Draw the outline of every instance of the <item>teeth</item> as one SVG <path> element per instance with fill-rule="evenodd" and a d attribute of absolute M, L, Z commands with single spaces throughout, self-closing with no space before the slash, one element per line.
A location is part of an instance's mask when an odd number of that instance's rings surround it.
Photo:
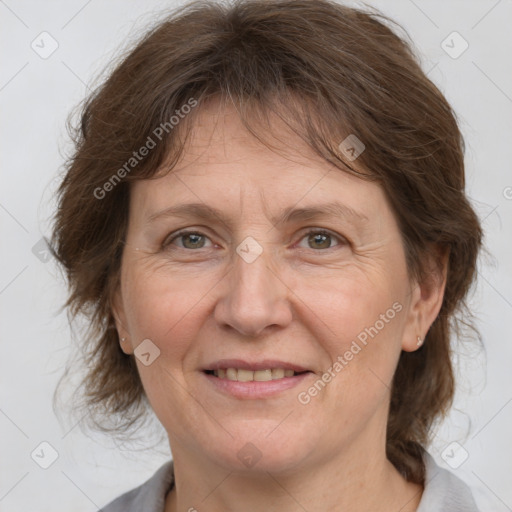
<path fill-rule="evenodd" d="M 294 370 L 278 368 L 253 371 L 244 369 L 226 368 L 228 369 L 222 369 L 214 370 L 214 375 L 219 378 L 235 381 L 244 382 L 256 381 L 261 382 L 280 379 L 286 377 L 291 377 L 295 375 Z"/>
<path fill-rule="evenodd" d="M 285 375 L 285 370 L 283 369 L 272 369 L 272 378 L 275 379 L 283 378 Z"/>
<path fill-rule="evenodd" d="M 254 372 L 254 381 L 259 381 L 263 382 L 264 381 L 268 381 L 272 380 L 272 370 L 260 370 Z"/>
<path fill-rule="evenodd" d="M 253 381 L 254 379 L 254 372 L 249 370 L 242 369 L 238 369 L 237 373 L 238 373 L 237 377 L 239 377 L 236 379 L 240 382 L 244 382 Z"/>

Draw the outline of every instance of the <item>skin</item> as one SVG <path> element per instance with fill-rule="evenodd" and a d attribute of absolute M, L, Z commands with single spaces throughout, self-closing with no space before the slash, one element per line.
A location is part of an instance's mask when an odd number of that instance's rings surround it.
<path fill-rule="evenodd" d="M 389 388 L 401 351 L 417 350 L 417 335 L 423 339 L 441 307 L 445 282 L 443 272 L 420 284 L 408 277 L 401 234 L 382 187 L 340 171 L 315 155 L 299 138 L 275 121 L 280 142 L 279 151 L 269 149 L 244 130 L 235 111 L 212 104 L 202 110 L 182 160 L 173 171 L 156 179 L 135 182 L 132 190 L 127 241 L 122 260 L 121 279 L 114 309 L 123 350 L 130 355 L 143 339 L 150 339 L 161 353 L 148 367 L 136 359 L 142 382 L 153 409 L 166 430 L 174 458 L 176 485 L 166 498 L 166 512 L 196 510 L 221 511 L 297 511 L 416 511 L 423 487 L 407 482 L 385 457 L 385 433 L 390 396 Z M 240 399 L 220 393 L 201 372 L 205 365 L 222 358 L 277 359 L 298 364 L 312 371 L 300 385 L 266 399 Z M 402 308 L 306 406 L 298 402 L 298 393 L 308 390 L 366 328 L 372 326 L 397 301 Z M 362 214 L 365 219 L 331 214 L 309 220 L 275 224 L 269 220 L 287 208 L 319 205 L 336 201 Z M 173 206 L 188 202 L 203 203 L 219 209 L 227 219 L 162 216 L 148 223 L 149 216 Z M 249 264 L 235 252 L 238 245 L 249 235 L 263 248 L 257 260 Z M 253 443 L 261 457 L 253 467 L 243 465 L 236 454 L 247 443 Z M 183 227 L 205 236 L 174 238 Z M 313 229 L 327 230 L 331 237 L 308 236 Z"/>

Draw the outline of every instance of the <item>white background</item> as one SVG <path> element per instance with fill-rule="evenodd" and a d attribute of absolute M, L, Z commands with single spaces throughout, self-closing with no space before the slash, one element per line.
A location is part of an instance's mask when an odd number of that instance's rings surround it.
<path fill-rule="evenodd" d="M 0 458 L 0 511 L 94 512 L 113 498 L 147 479 L 170 456 L 165 442 L 154 450 L 141 445 L 121 450 L 106 437 L 83 433 L 79 426 L 57 420 L 51 407 L 52 394 L 72 345 L 65 314 L 60 310 L 67 292 L 52 260 L 44 263 L 31 250 L 41 237 L 50 235 L 49 221 L 54 205 L 51 200 L 68 142 L 64 122 L 71 109 L 86 95 L 93 80 L 121 46 L 138 37 L 146 27 L 175 5 L 172 1 L 81 0 L 55 1 L 0 0 L 0 38 L 2 49 L 0 76 L 1 183 L 0 192 L 1 253 L 0 280 L 1 327 Z M 457 349 L 460 378 L 455 409 L 441 427 L 430 450 L 440 465 L 447 467 L 440 454 L 454 440 L 464 447 L 470 457 L 454 472 L 470 484 L 483 511 L 512 511 L 512 396 L 510 320 L 512 316 L 512 113 L 511 33 L 512 7 L 511 0 L 404 0 L 369 2 L 405 26 L 423 57 L 423 67 L 448 98 L 458 113 L 467 144 L 467 170 L 468 192 L 484 226 L 489 254 L 480 261 L 478 285 L 471 303 L 486 349 Z M 45 470 L 32 461 L 31 453 L 43 440 L 51 444 L 59 454 L 55 463 Z M 445 53 L 440 43 L 455 30 L 470 44 L 467 50 L 455 60 Z M 58 43 L 58 50 L 44 60 L 30 46 L 46 30 Z"/>

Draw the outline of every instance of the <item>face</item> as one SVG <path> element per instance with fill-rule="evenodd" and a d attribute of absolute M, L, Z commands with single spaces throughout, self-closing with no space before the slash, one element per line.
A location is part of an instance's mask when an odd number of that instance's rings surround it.
<path fill-rule="evenodd" d="M 256 468 L 269 471 L 286 470 L 302 463 L 311 465 L 344 454 L 384 448 L 390 384 L 401 350 L 415 350 L 417 335 L 424 335 L 429 326 L 421 310 L 422 293 L 408 278 L 400 231 L 382 187 L 347 174 L 316 157 L 300 139 L 281 128 L 281 150 L 272 151 L 245 132 L 235 111 L 204 107 L 181 162 L 173 171 L 156 179 L 136 182 L 132 189 L 127 242 L 122 258 L 121 281 L 115 309 L 120 335 L 127 337 L 122 350 L 135 354 L 142 383 L 153 408 L 168 434 L 173 451 L 204 457 L 227 468 L 243 469 L 259 458 Z"/>

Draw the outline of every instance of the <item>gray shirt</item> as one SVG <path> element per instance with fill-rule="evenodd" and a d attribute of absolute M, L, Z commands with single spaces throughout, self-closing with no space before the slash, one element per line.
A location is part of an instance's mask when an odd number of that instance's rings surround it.
<path fill-rule="evenodd" d="M 425 453 L 425 459 L 426 474 L 424 491 L 417 512 L 479 512 L 472 496 L 470 488 L 461 480 L 452 473 L 438 466 L 429 454 Z M 173 462 L 169 461 L 158 469 L 150 479 L 140 486 L 122 495 L 103 508 L 101 512 L 164 512 L 166 494 L 172 488 L 174 479 Z"/>

